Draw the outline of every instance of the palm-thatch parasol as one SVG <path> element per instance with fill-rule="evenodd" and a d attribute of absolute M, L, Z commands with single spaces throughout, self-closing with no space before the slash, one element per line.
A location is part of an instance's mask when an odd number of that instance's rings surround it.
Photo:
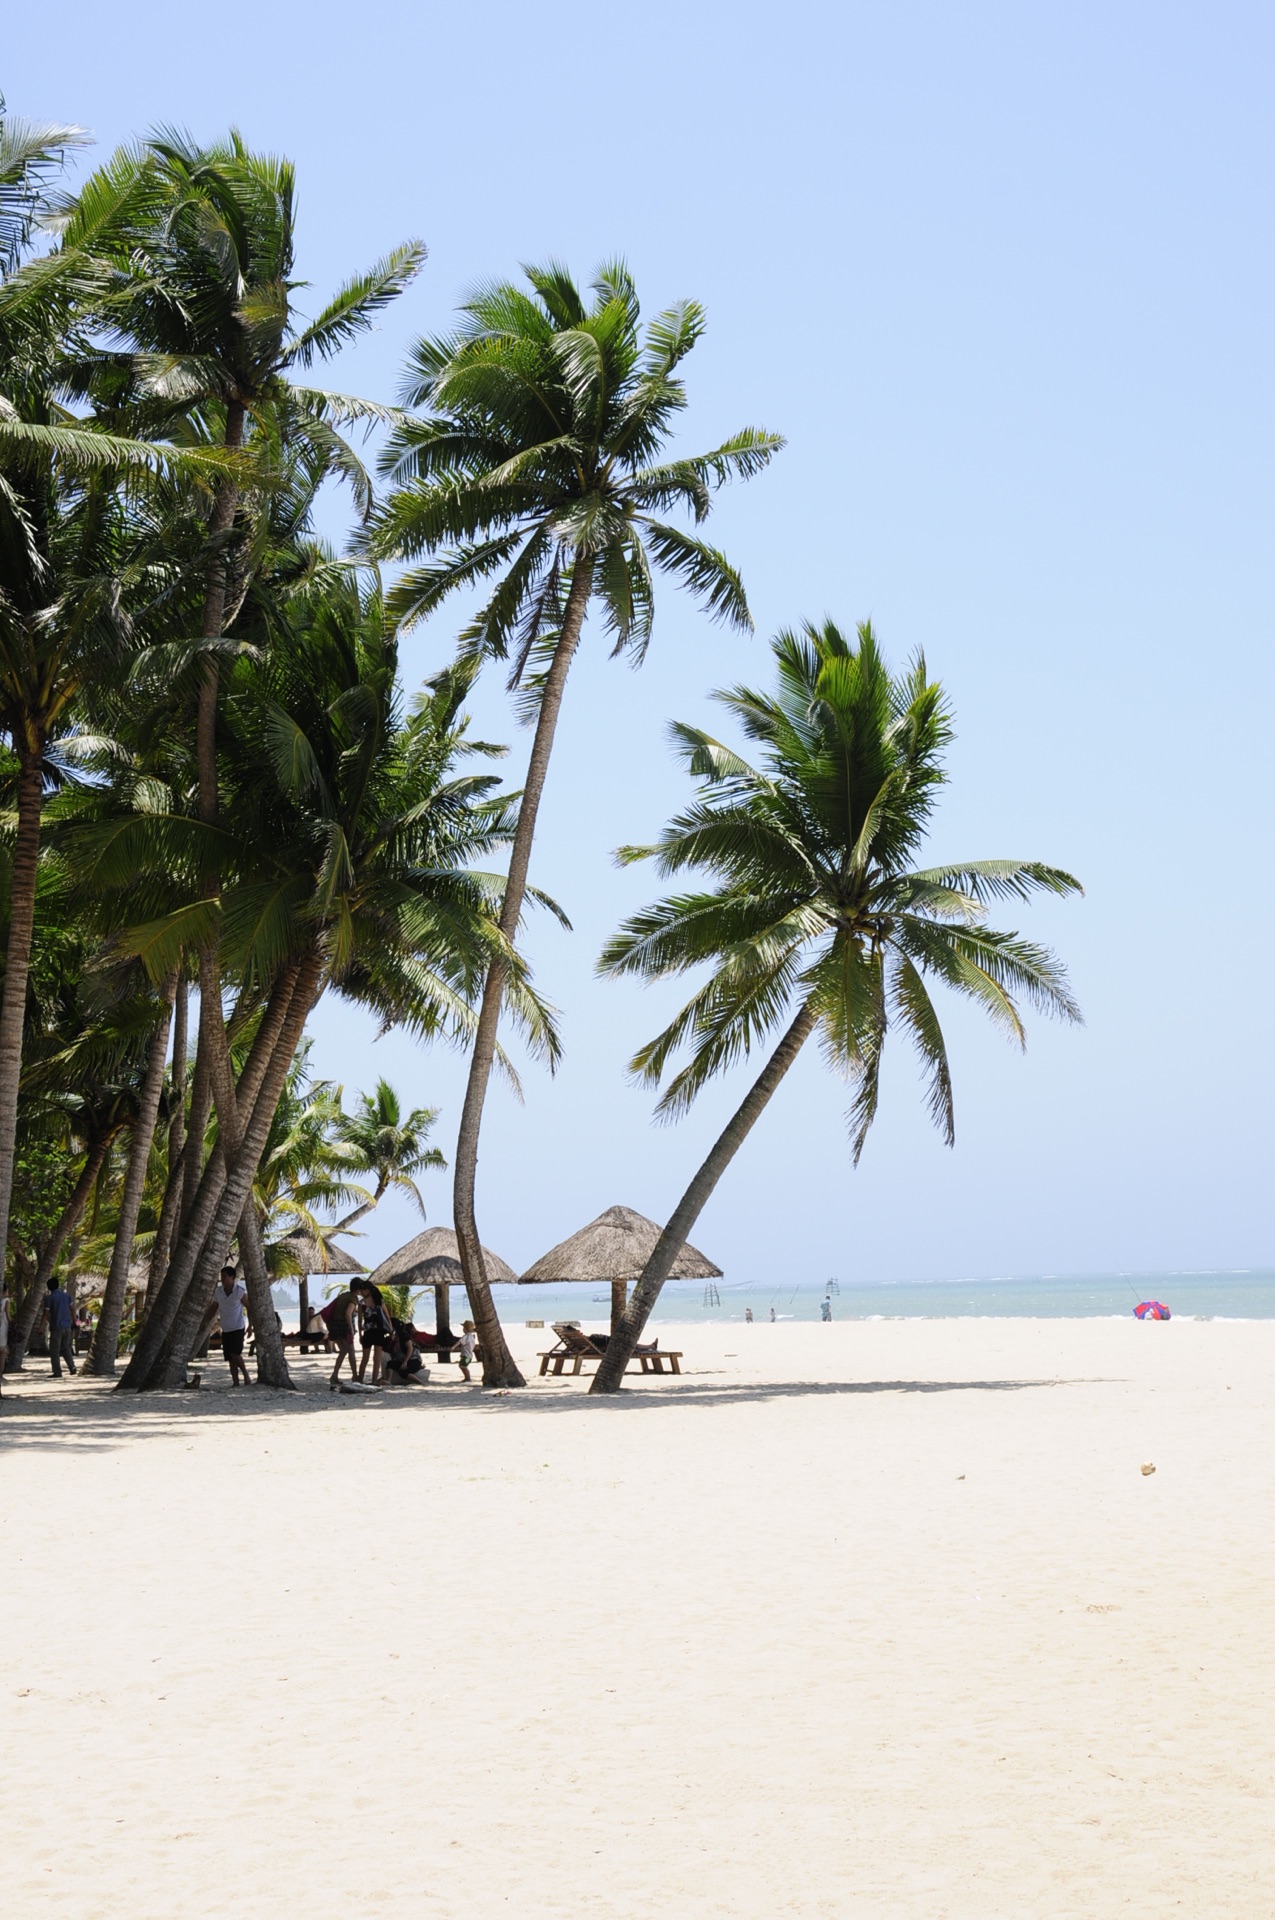
<path fill-rule="evenodd" d="M 104 1293 L 107 1283 L 108 1275 L 104 1273 L 90 1272 L 75 1273 L 77 1301 L 82 1302 L 99 1297 Z M 149 1261 L 135 1257 L 130 1263 L 126 1283 L 126 1294 L 146 1295 L 149 1283 Z"/>
<path fill-rule="evenodd" d="M 318 1239 L 302 1231 L 295 1231 L 272 1243 L 269 1249 L 270 1255 L 284 1255 L 283 1261 L 271 1261 L 283 1278 L 287 1272 L 299 1275 L 350 1275 L 367 1273 L 366 1265 L 334 1239 Z"/>
<path fill-rule="evenodd" d="M 611 1329 L 616 1332 L 627 1302 L 628 1283 L 639 1279 L 663 1229 L 631 1208 L 616 1204 L 543 1256 L 522 1275 L 518 1284 L 609 1282 L 611 1287 Z M 722 1271 L 689 1243 L 683 1247 L 671 1269 L 670 1278 L 720 1279 Z"/>
<path fill-rule="evenodd" d="M 410 1287 L 433 1286 L 436 1305 L 436 1334 L 440 1344 L 451 1341 L 449 1303 L 449 1287 L 464 1284 L 457 1237 L 452 1229 L 434 1228 L 423 1231 L 383 1261 L 370 1276 L 373 1284 L 406 1285 Z M 514 1283 L 518 1276 L 500 1257 L 484 1246 L 482 1250 L 488 1280 L 493 1283 Z"/>
<path fill-rule="evenodd" d="M 310 1315 L 309 1280 L 311 1275 L 350 1275 L 367 1273 L 367 1267 L 332 1238 L 316 1238 L 302 1229 L 297 1229 L 272 1243 L 267 1250 L 267 1258 L 272 1272 L 282 1277 L 298 1276 L 299 1320 L 301 1330 L 305 1333 Z"/>

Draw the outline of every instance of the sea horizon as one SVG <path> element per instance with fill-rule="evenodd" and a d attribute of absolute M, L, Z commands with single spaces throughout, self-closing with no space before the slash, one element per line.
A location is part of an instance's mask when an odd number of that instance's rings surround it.
<path fill-rule="evenodd" d="M 851 1281 L 833 1277 L 769 1283 L 719 1281 L 708 1285 L 701 1281 L 666 1282 L 651 1324 L 743 1323 L 750 1308 L 755 1322 L 774 1322 L 819 1320 L 822 1300 L 830 1297 L 832 1320 L 971 1318 L 1124 1318 L 1144 1299 L 1162 1300 L 1176 1318 L 1234 1320 L 1275 1318 L 1275 1267 L 974 1277 L 949 1279 Z M 586 1326 L 606 1327 L 610 1314 L 609 1289 L 598 1283 L 573 1285 L 496 1285 L 492 1291 L 501 1319 L 512 1326 L 572 1319 Z M 281 1309 L 296 1305 L 295 1282 L 275 1289 Z M 432 1325 L 433 1302 L 430 1290 L 417 1308 L 419 1324 Z M 316 1276 L 311 1283 L 311 1299 L 326 1298 L 328 1287 Z M 453 1325 L 459 1324 L 463 1301 L 453 1298 Z"/>

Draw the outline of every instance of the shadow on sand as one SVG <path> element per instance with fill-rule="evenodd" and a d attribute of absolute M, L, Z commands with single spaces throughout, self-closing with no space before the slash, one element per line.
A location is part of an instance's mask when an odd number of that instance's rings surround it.
<path fill-rule="evenodd" d="M 535 1379 L 526 1391 L 493 1394 L 452 1379 L 423 1388 L 384 1390 L 363 1395 L 330 1395 L 323 1377 L 308 1372 L 298 1377 L 298 1391 L 239 1390 L 207 1385 L 197 1392 L 177 1390 L 140 1396 L 114 1393 L 110 1382 L 80 1379 L 60 1385 L 33 1380 L 14 1389 L 12 1375 L 0 1407 L 0 1450 L 51 1449 L 69 1452 L 107 1452 L 135 1440 L 188 1435 L 194 1422 L 293 1419 L 373 1408 L 398 1418 L 430 1418 L 462 1413 L 494 1418 L 513 1407 L 545 1415 L 582 1414 L 587 1418 L 625 1410 L 771 1403 L 815 1397 L 890 1394 L 1011 1393 L 1099 1382 L 1044 1379 L 905 1380 L 760 1382 L 716 1381 L 704 1375 L 663 1379 L 659 1386 L 627 1386 L 620 1395 L 589 1398 L 584 1378 L 551 1382 Z"/>

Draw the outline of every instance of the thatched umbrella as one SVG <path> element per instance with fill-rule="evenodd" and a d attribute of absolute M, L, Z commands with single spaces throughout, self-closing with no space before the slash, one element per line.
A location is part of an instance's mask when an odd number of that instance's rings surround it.
<path fill-rule="evenodd" d="M 381 1263 L 370 1276 L 373 1284 L 406 1285 L 410 1287 L 432 1286 L 435 1294 L 436 1312 L 436 1334 L 440 1347 L 451 1343 L 449 1287 L 464 1285 L 457 1235 L 451 1229 L 433 1228 L 420 1233 Z M 500 1257 L 484 1247 L 482 1251 L 489 1282 L 516 1283 L 517 1275 Z"/>
<path fill-rule="evenodd" d="M 611 1206 L 588 1225 L 541 1257 L 521 1276 L 519 1284 L 576 1283 L 609 1283 L 611 1288 L 611 1330 L 615 1334 L 627 1302 L 628 1283 L 639 1279 L 662 1230 L 656 1223 L 626 1206 Z M 720 1279 L 722 1271 L 690 1244 L 684 1245 L 671 1270 L 669 1278 Z"/>
<path fill-rule="evenodd" d="M 299 1228 L 269 1246 L 268 1257 L 286 1253 L 287 1263 L 298 1278 L 300 1330 L 305 1333 L 309 1318 L 309 1280 L 312 1274 L 324 1276 L 366 1274 L 366 1266 L 333 1239 L 318 1239 Z"/>
<path fill-rule="evenodd" d="M 104 1273 L 80 1271 L 74 1275 L 77 1283 L 77 1300 L 91 1299 L 104 1294 L 108 1276 Z M 144 1296 L 147 1290 L 149 1274 L 149 1262 L 135 1258 L 130 1262 L 125 1288 L 126 1294 L 140 1294 Z"/>
<path fill-rule="evenodd" d="M 126 1298 L 134 1295 L 133 1317 L 140 1317 L 141 1306 L 147 1294 L 149 1281 L 149 1261 L 135 1258 L 130 1262 L 125 1287 Z M 105 1291 L 108 1275 L 92 1272 L 73 1273 L 69 1278 L 74 1278 L 73 1296 L 77 1305 L 86 1305 L 93 1300 L 100 1300 Z"/>

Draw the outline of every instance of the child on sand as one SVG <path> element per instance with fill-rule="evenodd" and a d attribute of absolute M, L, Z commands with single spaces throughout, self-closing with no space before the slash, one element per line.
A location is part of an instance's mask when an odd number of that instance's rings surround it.
<path fill-rule="evenodd" d="M 474 1360 L 477 1343 L 476 1327 L 472 1320 L 464 1320 L 461 1335 L 458 1345 L 457 1357 L 464 1380 L 468 1383 L 471 1379 L 470 1368 Z"/>

